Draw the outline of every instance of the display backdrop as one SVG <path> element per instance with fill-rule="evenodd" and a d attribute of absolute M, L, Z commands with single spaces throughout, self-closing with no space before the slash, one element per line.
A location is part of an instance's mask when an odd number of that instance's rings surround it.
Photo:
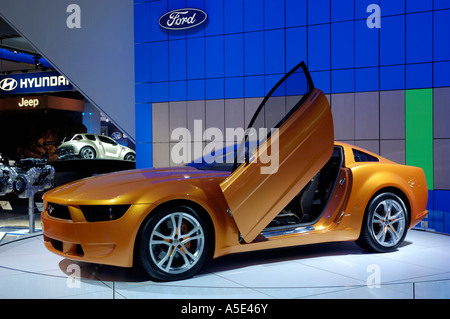
<path fill-rule="evenodd" d="M 444 0 L 177 0 L 135 1 L 135 66 L 137 167 L 176 165 L 169 156 L 174 143 L 171 137 L 172 129 L 179 127 L 192 128 L 194 119 L 202 120 L 203 127 L 244 127 L 258 104 L 275 82 L 300 61 L 305 60 L 316 86 L 326 93 L 333 111 L 336 139 L 363 147 L 397 162 L 423 167 L 428 181 L 430 213 L 423 226 L 441 232 L 450 233 L 450 127 L 450 42 L 447 37 L 450 27 L 450 2 Z M 208 17 L 203 24 L 187 30 L 168 30 L 159 26 L 158 21 L 166 12 L 183 8 L 197 8 L 205 11 Z M 189 144 L 206 143 L 203 139 L 192 139 Z"/>

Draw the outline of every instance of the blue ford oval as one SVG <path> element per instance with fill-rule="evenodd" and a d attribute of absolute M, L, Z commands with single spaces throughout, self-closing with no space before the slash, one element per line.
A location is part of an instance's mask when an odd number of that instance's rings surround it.
<path fill-rule="evenodd" d="M 194 8 L 184 8 L 170 11 L 161 16 L 159 20 L 159 25 L 163 28 L 171 30 L 181 30 L 185 29 L 192 28 L 201 24 L 207 19 L 207 14 L 202 10 Z"/>

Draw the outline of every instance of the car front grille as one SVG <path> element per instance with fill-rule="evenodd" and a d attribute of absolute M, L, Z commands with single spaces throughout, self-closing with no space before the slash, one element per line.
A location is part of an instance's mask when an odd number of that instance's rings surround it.
<path fill-rule="evenodd" d="M 72 220 L 69 210 L 67 206 L 53 203 L 48 203 L 48 207 L 47 209 L 48 215 L 52 217 L 61 219 L 66 220 Z"/>

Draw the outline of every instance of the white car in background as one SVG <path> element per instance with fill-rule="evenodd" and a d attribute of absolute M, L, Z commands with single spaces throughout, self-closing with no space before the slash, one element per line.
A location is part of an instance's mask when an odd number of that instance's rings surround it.
<path fill-rule="evenodd" d="M 135 161 L 136 154 L 135 151 L 125 146 L 121 145 L 111 138 L 107 136 L 94 134 L 81 134 L 76 134 L 68 140 L 65 139 L 61 145 L 57 148 L 58 159 L 65 159 L 79 157 L 85 159 L 115 159 L 131 161 Z"/>

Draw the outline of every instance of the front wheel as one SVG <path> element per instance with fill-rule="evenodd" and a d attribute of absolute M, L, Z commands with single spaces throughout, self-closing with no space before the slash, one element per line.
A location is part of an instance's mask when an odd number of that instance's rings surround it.
<path fill-rule="evenodd" d="M 95 159 L 96 157 L 96 153 L 94 149 L 90 147 L 86 146 L 81 149 L 79 154 L 81 158 L 86 159 Z"/>
<path fill-rule="evenodd" d="M 400 246 L 406 235 L 408 227 L 408 211 L 402 199 L 393 193 L 386 192 L 375 197 L 369 204 L 366 210 L 360 236 L 356 243 L 366 249 L 377 252 L 388 252 L 393 251 Z"/>
<path fill-rule="evenodd" d="M 186 206 L 175 206 L 160 211 L 150 218 L 146 223 L 141 234 L 138 254 L 142 265 L 144 269 L 153 279 L 161 281 L 169 281 L 186 279 L 195 275 L 210 257 L 212 250 L 212 235 L 206 219 L 191 208 Z"/>

